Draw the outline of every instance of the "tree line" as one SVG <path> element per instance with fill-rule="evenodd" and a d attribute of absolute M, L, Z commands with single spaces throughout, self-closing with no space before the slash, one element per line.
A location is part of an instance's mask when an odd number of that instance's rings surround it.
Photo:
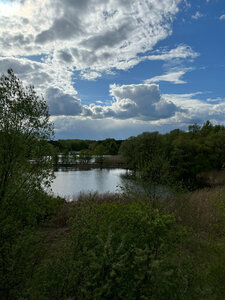
<path fill-rule="evenodd" d="M 117 155 L 121 144 L 123 140 L 116 140 L 113 138 L 106 138 L 108 139 L 100 140 L 93 140 L 71 139 L 67 139 L 61 140 L 63 139 L 49 141 L 49 142 L 59 153 L 74 152 L 79 152 L 83 150 L 89 150 L 91 154 L 92 152 L 93 154 L 97 153 L 101 153 L 100 152 L 105 155 Z"/>
<path fill-rule="evenodd" d="M 210 121 L 206 121 L 202 126 L 195 124 L 189 126 L 188 131 L 183 131 L 179 129 L 172 130 L 170 133 L 162 134 L 158 132 L 145 132 L 135 137 L 131 137 L 124 141 L 120 148 L 120 152 L 125 158 L 130 168 L 141 172 L 143 177 L 149 178 L 153 181 L 160 183 L 162 183 L 169 178 L 175 180 L 181 180 L 188 185 L 192 185 L 196 183 L 196 175 L 202 172 L 206 172 L 212 170 L 222 170 L 225 165 L 225 127 L 222 125 L 213 125 Z"/>

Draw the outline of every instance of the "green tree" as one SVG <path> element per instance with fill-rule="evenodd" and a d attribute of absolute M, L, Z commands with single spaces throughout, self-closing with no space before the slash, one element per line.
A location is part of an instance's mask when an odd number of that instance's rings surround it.
<path fill-rule="evenodd" d="M 79 162 L 83 164 L 88 164 L 92 158 L 92 155 L 90 150 L 86 149 L 82 150 L 79 152 Z"/>
<path fill-rule="evenodd" d="M 136 142 L 137 138 L 135 137 L 131 137 L 124 141 L 123 141 L 120 147 L 119 153 L 124 157 L 128 166 L 132 169 L 136 169 L 136 156 L 135 152 L 136 146 Z"/>
<path fill-rule="evenodd" d="M 100 144 L 96 146 L 93 152 L 95 156 L 96 156 L 95 161 L 100 164 L 103 164 L 104 158 L 103 156 L 106 154 L 107 154 L 107 149 L 104 145 Z"/>
<path fill-rule="evenodd" d="M 53 133 L 53 129 L 52 125 L 49 121 L 48 107 L 44 99 L 38 96 L 32 86 L 24 88 L 21 81 L 15 76 L 12 70 L 8 70 L 8 74 L 0 76 L 0 205 L 6 200 L 10 201 L 20 196 L 21 191 L 26 190 L 26 196 L 30 195 L 38 189 L 42 189 L 43 184 L 49 184 L 49 175 L 51 175 L 50 160 L 46 157 L 49 153 L 49 147 L 47 140 L 51 138 Z"/>
<path fill-rule="evenodd" d="M 50 154 L 50 146 L 47 141 L 53 136 L 53 130 L 52 125 L 49 121 L 48 107 L 44 99 L 38 96 L 35 92 L 33 87 L 29 87 L 25 88 L 22 83 L 14 74 L 12 70 L 8 70 L 8 74 L 0 76 L 0 299 L 18 299 L 16 292 L 24 287 L 24 278 L 31 278 L 34 266 L 39 256 L 39 248 L 35 246 L 37 240 L 35 236 L 35 225 L 48 214 L 51 200 L 44 192 L 44 188 L 50 184 L 52 173 Z"/>

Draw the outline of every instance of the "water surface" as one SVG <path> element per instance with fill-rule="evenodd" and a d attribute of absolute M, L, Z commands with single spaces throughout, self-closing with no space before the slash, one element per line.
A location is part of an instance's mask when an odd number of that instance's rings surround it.
<path fill-rule="evenodd" d="M 120 192 L 120 186 L 122 186 L 124 181 L 121 176 L 125 174 L 130 171 L 123 169 L 119 168 L 113 169 L 89 169 L 87 170 L 75 168 L 59 168 L 55 173 L 56 178 L 54 180 L 51 187 L 54 194 L 57 195 L 68 198 L 76 197 L 82 192 L 88 193 L 93 192 L 104 193 L 109 192 L 111 193 Z"/>

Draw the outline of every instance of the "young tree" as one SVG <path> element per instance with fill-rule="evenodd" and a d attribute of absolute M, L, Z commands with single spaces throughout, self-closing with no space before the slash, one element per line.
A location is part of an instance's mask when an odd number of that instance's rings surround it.
<path fill-rule="evenodd" d="M 53 127 L 49 120 L 48 106 L 42 97 L 39 97 L 32 86 L 28 87 L 24 87 L 21 81 L 16 77 L 10 68 L 8 74 L 0 76 L 0 208 L 4 203 L 8 203 L 22 197 L 28 199 L 36 191 L 42 189 L 44 185 L 49 183 L 49 177 L 51 174 L 50 161 L 48 157 L 48 152 L 49 148 L 47 142 L 53 136 Z"/>

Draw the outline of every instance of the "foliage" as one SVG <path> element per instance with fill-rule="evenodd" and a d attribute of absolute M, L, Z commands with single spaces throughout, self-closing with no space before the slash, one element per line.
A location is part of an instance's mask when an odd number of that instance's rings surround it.
<path fill-rule="evenodd" d="M 52 125 L 49 121 L 48 107 L 45 101 L 35 93 L 33 87 L 23 87 L 22 83 L 14 74 L 12 70 L 8 70 L 8 74 L 0 76 L 0 299 L 17 299 L 17 290 L 21 288 L 24 284 L 26 276 L 29 278 L 32 274 L 35 263 L 41 253 L 35 245 L 38 243 L 35 232 L 35 227 L 49 215 L 53 213 L 59 201 L 47 196 L 43 189 L 49 186 L 52 175 L 51 161 L 49 158 L 50 151 L 48 139 L 52 137 L 53 132 Z"/>
<path fill-rule="evenodd" d="M 50 161 L 46 158 L 49 154 L 49 148 L 47 141 L 52 135 L 52 126 L 49 121 L 48 108 L 44 100 L 36 95 L 33 87 L 24 88 L 21 82 L 14 74 L 12 70 L 8 70 L 8 75 L 3 75 L 0 79 L 0 205 L 4 205 L 4 201 L 15 201 L 16 198 L 21 198 L 23 194 L 23 190 L 26 190 L 26 198 L 30 197 L 36 190 L 41 190 L 43 184 L 48 185 L 51 172 L 51 166 Z"/>
<path fill-rule="evenodd" d="M 90 150 L 93 154 L 98 151 L 98 147 L 100 146 L 104 148 L 103 154 L 106 155 L 108 154 L 113 155 L 117 155 L 122 141 L 109 138 L 108 138 L 104 140 L 94 141 L 96 140 L 88 140 L 72 139 L 53 141 L 53 140 L 49 142 L 59 154 L 60 153 L 67 151 L 68 152 L 76 151 L 76 152 L 84 150 Z"/>
<path fill-rule="evenodd" d="M 8 291 L 8 299 L 136 299 L 177 299 L 181 300 L 198 299 L 222 299 L 224 292 L 223 286 L 224 278 L 224 251 L 225 247 L 224 238 L 224 211 L 224 190 L 205 190 L 189 194 L 177 196 L 158 206 L 151 206 L 153 202 L 136 195 L 84 195 L 77 201 L 66 205 L 68 218 L 70 217 L 67 240 L 65 234 L 64 228 L 57 227 L 51 222 L 41 230 L 47 232 L 42 237 L 38 234 L 31 231 L 24 231 L 17 243 L 13 245 L 14 250 L 11 254 L 10 259 L 15 262 L 5 276 L 1 278 L 2 282 L 11 287 Z M 59 216 L 54 216 L 53 221 L 65 216 L 64 212 L 59 212 Z M 1 291 L 1 298 L 6 299 L 6 293 Z M 60 226 L 68 226 L 67 222 L 63 221 Z M 12 266 L 8 259 L 6 266 Z M 62 236 L 58 235 L 57 231 L 62 231 Z"/>
<path fill-rule="evenodd" d="M 185 132 L 178 129 L 174 130 L 169 133 L 162 135 L 156 132 L 148 133 L 143 133 L 136 137 L 132 137 L 124 141 L 121 146 L 120 151 L 129 165 L 131 169 L 137 170 L 142 172 L 149 177 L 149 181 L 154 180 L 160 184 L 163 180 L 163 174 L 167 174 L 167 178 L 173 179 L 173 184 L 177 181 L 183 181 L 189 187 L 196 185 L 196 175 L 201 172 L 213 170 L 220 170 L 224 167 L 225 159 L 225 127 L 221 125 L 217 125 L 213 126 L 208 120 L 202 127 L 196 124 L 189 126 L 189 131 Z M 158 164 L 157 168 L 160 176 L 154 175 L 154 167 Z M 147 173 L 146 174 L 146 169 L 153 172 Z M 164 169 L 167 164 L 168 166 L 167 170 Z"/>
<path fill-rule="evenodd" d="M 79 162 L 85 164 L 89 163 L 92 158 L 91 151 L 89 150 L 81 150 L 79 153 Z"/>
<path fill-rule="evenodd" d="M 176 225 L 174 216 L 161 213 L 148 202 L 139 200 L 127 201 L 121 199 L 113 202 L 97 202 L 94 195 L 89 198 L 76 203 L 71 214 L 70 224 L 72 229 L 71 236 L 71 246 L 55 263 L 54 268 L 51 261 L 41 272 L 41 276 L 37 275 L 39 295 L 43 295 L 48 299 L 123 299 L 175 299 L 177 283 L 177 275 L 175 267 L 169 261 L 170 252 L 175 250 L 184 235 L 182 228 Z"/>

